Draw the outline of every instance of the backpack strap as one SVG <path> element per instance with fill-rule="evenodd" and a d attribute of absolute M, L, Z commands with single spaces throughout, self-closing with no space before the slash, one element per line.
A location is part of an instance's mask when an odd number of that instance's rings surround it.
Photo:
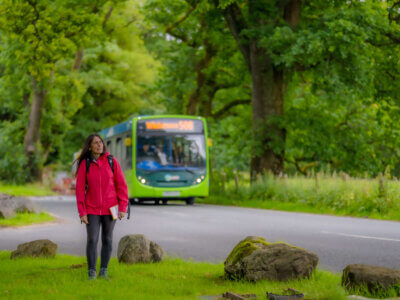
<path fill-rule="evenodd" d="M 88 187 L 87 180 L 87 176 L 90 166 L 91 160 L 90 162 L 90 157 L 86 157 L 85 161 L 86 165 L 86 169 L 85 182 L 85 194 L 86 194 Z"/>
<path fill-rule="evenodd" d="M 109 156 L 107 157 L 109 165 L 113 173 L 114 173 L 113 162 L 114 162 L 113 159 L 113 155 L 109 154 L 111 155 L 107 155 Z"/>

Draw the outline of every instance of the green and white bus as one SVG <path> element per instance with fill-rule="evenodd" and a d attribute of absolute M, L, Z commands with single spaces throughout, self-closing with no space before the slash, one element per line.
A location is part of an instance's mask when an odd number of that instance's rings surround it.
<path fill-rule="evenodd" d="M 126 177 L 131 202 L 155 201 L 156 205 L 161 203 L 166 204 L 168 200 L 182 200 L 189 204 L 193 204 L 196 197 L 207 197 L 209 192 L 209 159 L 207 124 L 205 118 L 193 116 L 169 115 L 160 115 L 156 116 L 140 116 L 101 131 L 100 134 L 104 139 L 109 152 L 117 158 L 120 163 Z"/>

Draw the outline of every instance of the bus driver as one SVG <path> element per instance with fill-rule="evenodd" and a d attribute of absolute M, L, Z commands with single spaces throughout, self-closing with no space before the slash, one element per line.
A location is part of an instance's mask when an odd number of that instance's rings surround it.
<path fill-rule="evenodd" d="M 151 152 L 150 146 L 148 141 L 144 141 L 142 148 L 143 149 L 139 149 L 138 154 L 138 160 L 141 161 L 154 161 L 155 159 L 155 154 L 152 150 Z"/>

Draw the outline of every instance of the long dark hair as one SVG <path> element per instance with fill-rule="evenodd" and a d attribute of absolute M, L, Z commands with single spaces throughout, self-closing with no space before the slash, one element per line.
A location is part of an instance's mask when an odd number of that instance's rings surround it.
<path fill-rule="evenodd" d="M 93 139 L 96 137 L 100 138 L 103 144 L 103 152 L 100 154 L 102 155 L 106 153 L 107 152 L 107 148 L 101 136 L 97 134 L 90 134 L 86 139 L 79 156 L 78 157 L 74 162 L 73 165 L 76 166 L 76 169 L 74 173 L 75 177 L 77 176 L 77 173 L 81 162 L 85 160 L 87 158 L 91 158 L 91 152 L 89 149 L 91 145 Z"/>

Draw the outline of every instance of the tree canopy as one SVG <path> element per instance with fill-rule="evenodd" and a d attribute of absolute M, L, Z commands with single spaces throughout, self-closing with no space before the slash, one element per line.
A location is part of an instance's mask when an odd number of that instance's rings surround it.
<path fill-rule="evenodd" d="M 48 164 L 69 169 L 72 157 L 88 134 L 123 121 L 136 114 L 171 113 L 206 116 L 211 128 L 213 167 L 249 170 L 253 178 L 268 171 L 277 175 L 285 173 L 306 173 L 311 168 L 340 170 L 353 175 L 367 174 L 373 176 L 388 169 L 396 176 L 400 176 L 400 127 L 396 121 L 399 117 L 400 54 L 400 3 L 396 1 L 352 0 L 305 1 L 297 0 L 272 1 L 268 0 L 184 0 L 100 1 L 0 0 L 0 179 L 21 182 L 40 178 L 41 169 Z"/>

